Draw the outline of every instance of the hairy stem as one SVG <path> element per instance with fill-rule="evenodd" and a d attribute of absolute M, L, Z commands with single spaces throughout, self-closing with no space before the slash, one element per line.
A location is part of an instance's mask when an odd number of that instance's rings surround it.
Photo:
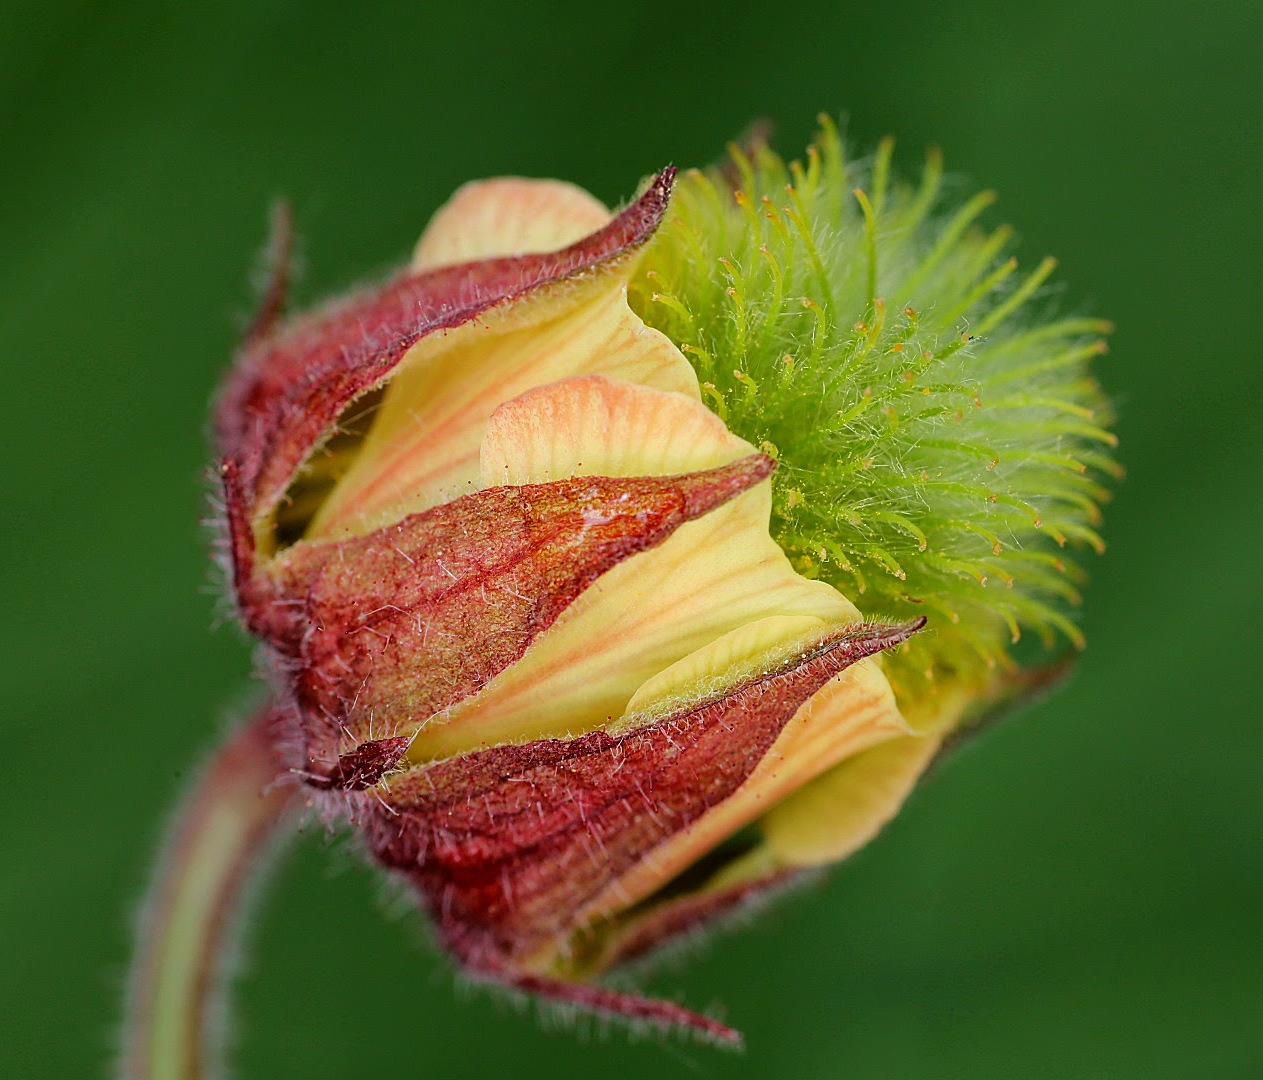
<path fill-rule="evenodd" d="M 160 857 L 140 919 L 130 984 L 119 1080 L 194 1080 L 216 1075 L 217 1029 L 222 1027 L 222 976 L 243 891 L 285 817 L 292 788 L 276 783 L 278 772 L 267 735 L 272 713 L 268 711 L 231 736 L 215 754 L 175 815 L 173 833 Z"/>

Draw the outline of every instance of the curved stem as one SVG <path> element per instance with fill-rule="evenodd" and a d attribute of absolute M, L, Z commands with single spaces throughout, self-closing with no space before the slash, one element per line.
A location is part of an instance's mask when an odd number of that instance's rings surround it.
<path fill-rule="evenodd" d="M 130 981 L 119 1080 L 193 1080 L 215 1075 L 216 1027 L 221 1009 L 222 975 L 244 887 L 283 821 L 292 788 L 274 783 L 279 775 L 268 736 L 273 715 L 270 709 L 228 739 L 209 762 L 176 814 L 172 833 L 158 863 L 140 919 Z"/>

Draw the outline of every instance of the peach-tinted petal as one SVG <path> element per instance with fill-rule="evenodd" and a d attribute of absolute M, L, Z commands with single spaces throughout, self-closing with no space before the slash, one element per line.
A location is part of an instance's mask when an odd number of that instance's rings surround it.
<path fill-rule="evenodd" d="M 646 327 L 626 304 L 626 285 L 635 263 L 628 258 L 590 279 L 416 344 L 399 364 L 359 454 L 310 525 L 308 536 L 324 537 L 363 533 L 475 489 L 478 450 L 488 418 L 496 406 L 532 387 L 574 375 L 601 372 L 651 386 L 698 396 L 696 375 L 681 353 L 665 336 Z M 581 188 L 560 182 L 502 178 L 465 185 L 435 216 L 418 245 L 411 269 L 417 273 L 457 263 L 558 250 L 609 225 L 611 214 Z"/>
<path fill-rule="evenodd" d="M 505 177 L 466 183 L 432 217 L 416 248 L 410 268 L 417 273 L 441 266 L 503 256 L 530 254 L 560 249 L 605 226 L 612 217 L 606 207 L 579 186 L 560 181 Z"/>
<path fill-rule="evenodd" d="M 542 483 L 575 476 L 594 475 L 621 476 L 662 475 L 713 468 L 756 452 L 750 444 L 731 433 L 719 418 L 687 394 L 647 390 L 602 374 L 572 378 L 531 390 L 501 405 L 490 419 L 480 452 L 482 486 Z"/>
<path fill-rule="evenodd" d="M 508 331 L 500 321 L 471 323 L 420 342 L 402 362 L 356 460 L 313 523 L 309 535 L 324 536 L 363 532 L 475 490 L 479 480 L 479 450 L 490 416 L 500 404 L 532 388 L 576 375 L 603 373 L 648 386 L 698 397 L 696 376 L 685 358 L 663 334 L 645 327 L 626 305 L 624 273 L 610 271 L 611 280 L 597 293 L 588 282 L 566 295 L 522 307 Z"/>
<path fill-rule="evenodd" d="M 905 735 L 868 749 L 835 766 L 770 809 L 760 824 L 767 846 L 782 865 L 806 868 L 841 860 L 872 839 L 895 814 L 941 745 L 941 735 Z"/>
<path fill-rule="evenodd" d="M 833 626 L 861 621 L 857 609 L 830 586 L 799 577 L 768 533 L 771 486 L 765 482 L 698 521 L 683 526 L 662 548 L 633 557 L 590 586 L 514 666 L 491 681 L 479 694 L 420 731 L 409 754 L 413 761 L 441 757 L 473 746 L 590 731 L 622 715 L 633 694 L 648 679 L 689 654 L 746 623 L 773 615 L 807 615 Z M 531 478 L 549 473 L 556 462 L 575 459 L 582 445 L 582 469 L 596 474 L 667 475 L 744 456 L 751 448 L 725 430 L 700 402 L 610 379 L 561 383 L 539 389 L 515 402 L 491 428 L 490 473 L 507 470 L 516 477 Z M 675 445 L 678 458 L 651 447 L 640 453 L 621 441 L 625 431 L 652 430 L 659 417 L 668 417 L 697 437 Z M 618 413 L 620 421 L 608 428 L 586 422 L 574 407 L 578 394 L 605 400 L 597 409 Z M 509 428 L 532 433 L 515 444 L 509 437 Z M 550 432 L 556 450 L 537 434 Z M 509 460 L 514 445 L 521 456 Z"/>
<path fill-rule="evenodd" d="M 610 730 L 620 730 L 636 726 L 657 713 L 670 710 L 680 702 L 719 691 L 759 670 L 768 668 L 780 657 L 787 656 L 822 636 L 828 627 L 822 619 L 806 615 L 774 615 L 747 623 L 725 634 L 654 675 L 641 685 L 627 704 L 624 715 Z"/>
<path fill-rule="evenodd" d="M 731 796 L 651 852 L 632 871 L 616 882 L 584 912 L 587 918 L 598 918 L 637 903 L 742 827 L 760 820 L 790 794 L 839 763 L 890 740 L 924 742 L 907 734 L 909 728 L 898 711 L 890 686 L 874 660 L 861 661 L 836 676 L 800 707 L 748 778 Z M 761 655 L 765 658 L 822 637 L 818 619 L 773 617 L 739 628 L 652 679 L 630 703 L 655 715 L 654 700 L 670 702 L 692 685 L 703 687 L 723 679 L 724 663 L 733 664 L 738 671 Z M 637 723 L 637 717 L 627 717 L 623 723 Z"/>
<path fill-rule="evenodd" d="M 842 860 L 871 840 L 899 809 L 948 736 L 957 729 L 963 715 L 976 703 L 977 688 L 948 680 L 908 715 L 910 732 L 840 763 L 779 801 L 759 823 L 765 839 L 764 852 L 781 868 L 806 868 Z"/>

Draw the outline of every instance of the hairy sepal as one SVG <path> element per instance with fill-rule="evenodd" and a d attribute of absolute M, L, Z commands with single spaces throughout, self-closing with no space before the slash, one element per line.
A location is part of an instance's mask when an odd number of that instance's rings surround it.
<path fill-rule="evenodd" d="M 444 711 L 477 692 L 496 675 L 521 658 L 534 640 L 596 579 L 623 560 L 661 544 L 680 527 L 765 480 L 775 467 L 769 458 L 753 454 L 724 467 L 680 476 L 628 478 L 584 477 L 544 484 L 493 488 L 450 502 L 364 536 L 338 542 L 294 544 L 268 565 L 263 621 L 277 651 L 302 736 L 305 760 L 294 764 L 315 786 L 360 789 L 371 786 L 400 762 L 410 738 L 426 723 L 441 723 Z"/>
<path fill-rule="evenodd" d="M 371 849 L 381 864 L 405 874 L 427 902 L 446 946 L 467 965 L 492 977 L 553 976 L 568 969 L 575 927 L 590 926 L 606 914 L 591 910 L 594 902 L 662 845 L 737 793 L 799 708 L 837 674 L 856 662 L 908 640 L 920 623 L 897 626 L 861 625 L 834 631 L 793 656 L 705 698 L 633 724 L 620 724 L 618 735 L 602 729 L 573 739 L 547 739 L 493 748 L 402 771 L 378 786 L 366 825 Z"/>
<path fill-rule="evenodd" d="M 246 626 L 258 633 L 267 632 L 260 619 L 266 596 L 260 594 L 258 554 L 270 555 L 270 521 L 299 467 L 332 431 L 348 404 L 386 381 L 410 349 L 428 335 L 457 328 L 506 305 L 570 285 L 630 255 L 655 233 L 665 211 L 674 177 L 674 168 L 659 173 L 635 202 L 602 229 L 559 251 L 490 259 L 403 275 L 280 329 L 249 338 L 218 405 L 215 424 L 228 524 L 228 540 L 238 600 Z"/>

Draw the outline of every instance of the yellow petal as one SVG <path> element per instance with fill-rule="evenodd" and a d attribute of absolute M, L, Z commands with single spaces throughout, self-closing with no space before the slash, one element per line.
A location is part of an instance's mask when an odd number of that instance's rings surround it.
<path fill-rule="evenodd" d="M 783 866 L 808 867 L 842 860 L 873 838 L 896 813 L 941 745 L 940 735 L 907 735 L 873 747 L 841 763 L 771 809 L 760 824 L 766 844 Z"/>
<path fill-rule="evenodd" d="M 771 486 L 766 482 L 699 520 L 683 525 L 664 545 L 621 562 L 591 585 L 526 652 L 522 659 L 445 717 L 438 718 L 418 734 L 408 757 L 419 762 L 483 745 L 586 732 L 619 718 L 640 686 L 678 660 L 747 623 L 775 615 L 809 616 L 829 625 L 860 621 L 858 610 L 830 586 L 799 577 L 770 535 Z M 750 446 L 728 433 L 698 401 L 613 380 L 548 386 L 522 398 L 494 424 L 490 440 L 500 449 L 487 455 L 491 473 L 508 468 L 515 477 L 539 477 L 556 462 L 583 459 L 583 470 L 601 475 L 668 475 L 718 465 L 750 453 Z M 629 448 L 610 433 L 653 429 L 662 417 L 698 435 L 675 445 L 678 458 L 655 447 Z M 586 422 L 573 406 L 577 394 L 622 398 L 615 411 L 622 417 L 612 429 Z M 511 457 L 507 428 L 523 434 L 517 458 Z M 550 449 L 540 433 L 550 433 L 557 448 Z"/>
<path fill-rule="evenodd" d="M 634 255 L 608 265 L 586 277 L 558 284 L 522 302 L 506 304 L 454 329 L 430 335 L 411 349 L 397 367 L 366 437 L 349 469 L 321 506 L 305 534 L 312 539 L 364 533 L 474 490 L 478 476 L 478 452 L 487 420 L 497 406 L 532 387 L 575 375 L 603 372 L 657 388 L 698 396 L 697 380 L 691 366 L 666 336 L 645 326 L 626 304 L 626 286 L 636 262 Z M 582 189 L 563 182 L 504 178 L 465 184 L 433 218 L 415 252 L 412 269 L 419 272 L 447 264 L 560 249 L 600 229 L 612 219 L 608 210 Z"/>
<path fill-rule="evenodd" d="M 813 616 L 774 615 L 745 624 L 671 665 L 642 684 L 627 704 L 624 715 L 617 729 L 635 725 L 684 701 L 697 699 L 722 690 L 757 672 L 773 667 L 780 658 L 823 636 L 828 626 L 822 619 Z"/>
<path fill-rule="evenodd" d="M 365 532 L 475 490 L 479 480 L 479 450 L 490 416 L 499 405 L 529 389 L 575 375 L 601 373 L 697 398 L 697 379 L 686 359 L 664 335 L 645 326 L 626 305 L 625 268 L 604 273 L 613 278 L 594 294 L 590 283 L 563 291 L 562 297 L 532 300 L 514 313 L 507 330 L 502 319 L 476 320 L 445 334 L 432 335 L 409 351 L 388 388 L 378 414 L 352 466 L 323 505 L 307 534 L 314 538 Z"/>
<path fill-rule="evenodd" d="M 410 268 L 416 273 L 446 265 L 497 257 L 545 252 L 563 248 L 604 227 L 612 216 L 605 206 L 580 187 L 560 181 L 505 177 L 466 183 L 434 215 L 417 245 Z"/>
<path fill-rule="evenodd" d="M 716 415 L 685 394 L 645 390 L 631 383 L 599 374 L 573 378 L 530 390 L 500 406 L 492 416 L 480 449 L 481 479 L 483 487 L 545 483 L 569 477 L 595 475 L 621 477 L 669 475 L 716 468 L 756 452 L 752 445 L 732 434 Z"/>
<path fill-rule="evenodd" d="M 933 697 L 922 699 L 907 716 L 911 732 L 841 763 L 779 802 L 760 823 L 766 848 L 780 866 L 808 867 L 842 860 L 869 841 L 892 819 L 947 737 L 978 697 L 974 685 L 944 680 Z"/>
<path fill-rule="evenodd" d="M 762 821 L 798 789 L 857 755 L 863 757 L 885 742 L 927 741 L 907 734 L 909 729 L 899 712 L 889 685 L 876 662 L 871 658 L 845 669 L 797 711 L 766 755 L 734 794 L 647 855 L 635 870 L 615 883 L 584 912 L 584 918 L 599 919 L 646 898 L 746 824 Z M 721 671 L 724 660 L 763 653 L 774 655 L 793 642 L 820 636 L 810 625 L 818 620 L 770 618 L 738 630 L 689 657 L 645 686 L 646 694 L 637 693 L 632 704 L 649 707 L 651 694 L 676 695 L 693 679 Z M 760 863 L 768 861 L 760 851 Z"/>

